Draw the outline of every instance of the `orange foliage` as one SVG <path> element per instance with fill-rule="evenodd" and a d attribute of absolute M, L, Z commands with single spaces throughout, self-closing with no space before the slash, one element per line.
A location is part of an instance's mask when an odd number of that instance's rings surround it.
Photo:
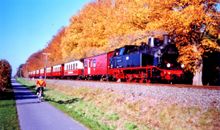
<path fill-rule="evenodd" d="M 7 87 L 11 86 L 11 73 L 12 71 L 11 66 L 7 60 L 2 60 L 1 58 L 0 63 L 0 92 L 5 90 Z"/>
<path fill-rule="evenodd" d="M 215 4 L 218 2 L 215 0 L 208 0 L 210 1 L 202 0 L 182 0 L 178 1 L 174 0 L 165 0 L 161 1 L 153 0 L 150 3 L 149 7 L 151 11 L 150 17 L 152 17 L 151 22 L 147 25 L 147 29 L 150 30 L 161 29 L 165 31 L 172 36 L 174 41 L 179 49 L 180 55 L 178 61 L 186 65 L 186 70 L 189 70 L 195 73 L 202 63 L 202 59 L 204 52 L 212 50 L 220 50 L 218 45 L 217 45 L 216 41 L 218 34 L 220 17 L 220 13 L 216 11 Z"/>
<path fill-rule="evenodd" d="M 62 62 L 98 54 L 115 49 L 115 48 L 120 47 L 126 44 L 138 44 L 144 41 L 147 41 L 147 37 L 153 32 L 155 31 L 168 33 L 172 38 L 173 42 L 176 43 L 180 53 L 179 62 L 184 63 L 187 70 L 195 72 L 199 65 L 202 64 L 202 57 L 205 52 L 213 50 L 220 50 L 218 45 L 216 43 L 217 36 L 219 32 L 220 18 L 220 14 L 216 10 L 215 5 L 218 1 L 214 0 L 161 0 L 104 0 L 98 0 L 88 4 L 76 15 L 71 18 L 69 26 L 68 26 L 63 29 L 53 38 L 45 49 L 31 55 L 27 61 L 28 63 L 28 70 L 35 70 L 43 67 L 44 63 L 42 59 L 42 53 L 47 52 L 51 53 L 48 60 L 49 65 L 53 65 Z"/>
<path fill-rule="evenodd" d="M 63 61 L 61 49 L 61 40 L 64 35 L 65 29 L 66 28 L 62 28 L 58 33 L 57 35 L 53 37 L 53 39 L 49 42 L 48 46 L 44 49 L 44 52 L 49 53 L 48 58 L 48 62 L 47 66 L 50 66 L 55 64 L 62 63 Z"/>

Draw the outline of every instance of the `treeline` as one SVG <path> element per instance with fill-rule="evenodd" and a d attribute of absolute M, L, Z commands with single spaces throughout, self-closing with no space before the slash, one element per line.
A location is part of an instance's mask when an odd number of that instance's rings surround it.
<path fill-rule="evenodd" d="M 178 1 L 174 0 L 165 0 L 161 1 L 151 0 L 98 0 L 88 4 L 76 15 L 70 19 L 70 23 L 67 27 L 63 27 L 52 39 L 44 49 L 34 53 L 27 60 L 22 69 L 28 71 L 39 69 L 44 67 L 45 62 L 43 53 L 51 53 L 48 57 L 48 66 L 49 66 L 80 58 L 98 54 L 115 49 L 115 48 L 120 47 L 126 44 L 139 44 L 142 42 L 146 42 L 148 36 L 159 35 L 165 32 L 172 38 L 172 42 L 175 43 L 179 50 L 180 56 L 178 60 L 181 63 L 185 64 L 185 69 L 192 72 L 200 78 L 199 73 L 201 72 L 203 63 L 203 58 L 207 52 L 220 51 L 220 47 L 217 41 L 220 37 L 220 14 L 216 7 L 219 1 L 213 0 L 205 1 L 207 0 L 182 0 Z"/>
<path fill-rule="evenodd" d="M 7 60 L 0 60 L 0 92 L 4 91 L 5 89 L 11 86 L 11 73 L 12 71 L 11 66 Z"/>

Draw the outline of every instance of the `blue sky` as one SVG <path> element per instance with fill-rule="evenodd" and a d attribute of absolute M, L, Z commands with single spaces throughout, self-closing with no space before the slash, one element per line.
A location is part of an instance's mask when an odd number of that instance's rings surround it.
<path fill-rule="evenodd" d="M 12 66 L 13 71 L 13 75 L 14 75 L 19 65 L 25 62 L 30 55 L 35 52 L 39 50 L 44 48 L 47 44 L 58 31 L 61 27 L 69 25 L 69 19 L 79 11 L 83 6 L 92 0 L 0 0 L 0 59 L 5 59 L 9 61 Z"/>

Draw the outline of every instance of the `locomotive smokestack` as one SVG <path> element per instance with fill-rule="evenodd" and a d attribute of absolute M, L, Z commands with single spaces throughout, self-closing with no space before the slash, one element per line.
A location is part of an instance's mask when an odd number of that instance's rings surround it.
<path fill-rule="evenodd" d="M 168 35 L 164 34 L 166 35 L 163 35 L 164 43 L 162 44 L 167 45 L 168 43 Z"/>
<path fill-rule="evenodd" d="M 150 39 L 150 47 L 154 47 L 154 37 L 153 37 L 148 38 Z"/>

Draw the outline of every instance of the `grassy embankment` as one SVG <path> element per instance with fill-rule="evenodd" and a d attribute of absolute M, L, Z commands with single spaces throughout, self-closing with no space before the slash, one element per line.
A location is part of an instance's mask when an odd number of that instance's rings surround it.
<path fill-rule="evenodd" d="M 198 107 L 187 107 L 181 106 L 177 104 L 166 104 L 163 102 L 157 101 L 156 103 L 152 103 L 152 100 L 148 97 L 142 99 L 134 98 L 130 95 L 120 95 L 111 90 L 98 89 L 85 87 L 71 88 L 67 86 L 54 84 L 49 84 L 48 87 L 49 89 L 45 92 L 46 98 L 49 102 L 55 106 L 68 114 L 88 127 L 93 130 L 106 130 L 110 129 L 125 130 L 137 130 L 160 129 L 167 129 L 171 130 L 182 129 L 186 130 L 197 129 L 202 129 L 206 130 L 213 129 L 220 129 L 220 111 L 215 107 L 205 110 Z M 33 86 L 34 81 L 27 81 L 20 79 L 19 81 L 23 84 L 29 86 Z"/>
<path fill-rule="evenodd" d="M 7 88 L 4 92 L 0 92 L 0 130 L 18 130 L 20 129 L 19 126 L 17 114 L 16 108 L 16 104 L 14 98 L 14 94 L 11 88 Z"/>

